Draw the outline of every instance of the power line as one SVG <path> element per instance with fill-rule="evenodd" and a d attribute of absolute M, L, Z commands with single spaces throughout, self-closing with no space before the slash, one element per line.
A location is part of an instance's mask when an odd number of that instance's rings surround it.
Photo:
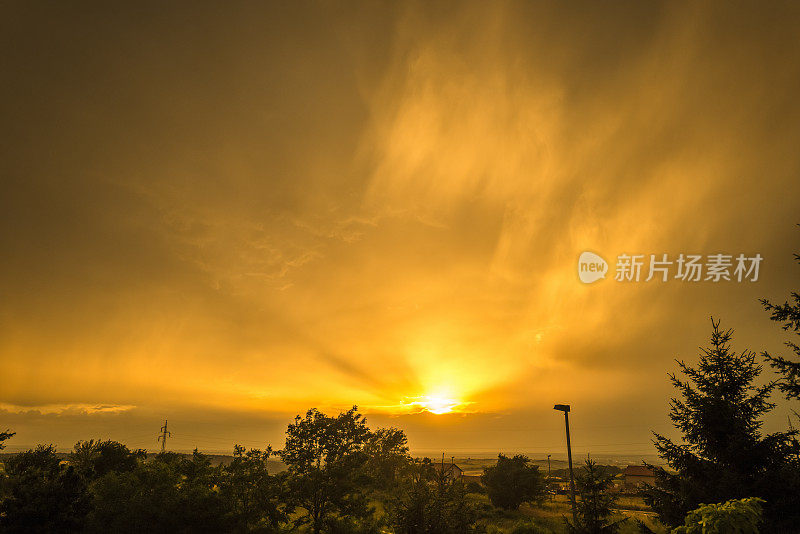
<path fill-rule="evenodd" d="M 167 426 L 167 421 L 165 418 L 165 422 L 160 430 L 161 434 L 157 437 L 157 442 L 161 441 L 161 452 L 163 453 L 165 452 L 167 439 L 169 437 L 171 437 L 171 432 L 168 431 Z"/>

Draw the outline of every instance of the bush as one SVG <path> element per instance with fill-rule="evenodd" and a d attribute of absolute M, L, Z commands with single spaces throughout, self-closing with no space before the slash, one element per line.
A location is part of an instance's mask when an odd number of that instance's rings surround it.
<path fill-rule="evenodd" d="M 745 534 L 759 534 L 759 525 L 761 521 L 763 499 L 751 497 L 737 500 L 730 500 L 723 503 L 703 505 L 688 514 L 685 519 L 685 524 L 673 530 L 672 534 L 726 534 L 730 533 Z"/>
<path fill-rule="evenodd" d="M 467 483 L 465 487 L 467 493 L 486 494 L 487 492 L 486 488 L 481 484 L 477 482 L 472 481 Z"/>

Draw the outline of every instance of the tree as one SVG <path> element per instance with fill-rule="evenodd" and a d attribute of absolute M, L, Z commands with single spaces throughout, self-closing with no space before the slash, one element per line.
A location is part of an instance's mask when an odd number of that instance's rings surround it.
<path fill-rule="evenodd" d="M 516 510 L 524 502 L 536 501 L 543 499 L 545 492 L 545 485 L 543 476 L 539 471 L 538 466 L 528 466 L 529 460 L 525 455 L 516 455 L 510 458 L 500 453 L 497 463 L 493 466 L 484 468 L 482 479 L 486 487 L 489 498 L 494 506 L 509 510 Z"/>
<path fill-rule="evenodd" d="M 782 375 L 782 380 L 778 383 L 778 387 L 788 399 L 800 399 L 800 345 L 791 341 L 786 341 L 786 345 L 795 355 L 798 361 L 794 361 L 780 356 L 775 356 L 763 351 L 764 358 Z M 788 299 L 782 304 L 774 304 L 765 298 L 760 300 L 766 311 L 770 313 L 770 319 L 781 324 L 783 329 L 800 336 L 800 293 L 793 291 L 790 295 L 791 303 Z M 794 254 L 795 259 L 800 263 L 800 254 Z"/>
<path fill-rule="evenodd" d="M 11 437 L 16 434 L 7 430 L 0 433 L 0 452 L 5 448 L 4 442 L 11 438 Z M 2 484 L 4 476 L 3 477 L 2 463 L 0 463 L 0 501 L 3 497 L 3 493 L 4 493 Z"/>
<path fill-rule="evenodd" d="M 683 525 L 673 530 L 671 534 L 726 534 L 730 533 L 745 534 L 759 534 L 759 525 L 761 521 L 763 500 L 753 497 L 736 500 L 730 500 L 724 503 L 703 505 L 688 514 Z"/>
<path fill-rule="evenodd" d="M 3 432 L 0 432 L 0 450 L 3 450 L 5 447 L 4 442 L 9 439 L 15 435 L 15 433 L 8 430 L 7 430 Z"/>
<path fill-rule="evenodd" d="M 281 491 L 280 480 L 268 473 L 268 460 L 273 450 L 269 447 L 263 451 L 254 448 L 246 451 L 244 447 L 235 445 L 232 462 L 223 468 L 220 491 L 230 513 L 241 531 L 248 532 L 255 529 L 276 530 L 280 524 L 288 521 L 287 510 L 278 501 Z"/>
<path fill-rule="evenodd" d="M 237 532 L 236 528 L 239 524 L 230 510 L 230 506 L 224 499 L 221 493 L 221 487 L 223 483 L 222 466 L 212 466 L 210 458 L 194 449 L 191 459 L 181 457 L 177 465 L 181 479 L 179 483 L 180 497 L 180 513 L 186 534 L 204 532 Z"/>
<path fill-rule="evenodd" d="M 466 491 L 462 482 L 454 479 L 443 469 L 436 470 L 428 458 L 420 462 L 416 462 L 409 467 L 407 475 L 402 482 L 400 494 L 390 505 L 390 516 L 392 524 L 397 534 L 470 534 L 476 531 L 475 523 L 478 515 L 466 499 Z"/>
<path fill-rule="evenodd" d="M 609 491 L 613 485 L 613 475 L 590 459 L 588 457 L 582 471 L 576 478 L 577 500 L 576 504 L 577 514 L 577 521 L 575 525 L 567 521 L 567 527 L 569 532 L 577 534 L 610 534 L 618 531 L 622 521 L 609 522 L 609 519 L 613 513 L 612 508 L 616 497 Z"/>
<path fill-rule="evenodd" d="M 363 490 L 368 481 L 362 470 L 368 458 L 363 449 L 372 436 L 363 417 L 355 407 L 335 417 L 329 417 L 315 409 L 309 410 L 303 419 L 298 415 L 287 430 L 286 445 L 280 456 L 288 467 L 287 483 L 291 497 L 291 504 L 299 506 L 305 512 L 295 520 L 296 526 L 308 523 L 315 534 L 324 530 L 338 517 L 347 517 L 353 519 L 365 519 L 372 514 Z"/>
<path fill-rule="evenodd" d="M 365 444 L 364 451 L 366 455 L 365 472 L 370 478 L 373 486 L 381 490 L 389 490 L 395 488 L 404 471 L 408 469 L 413 460 L 410 456 L 406 435 L 402 430 L 394 428 L 379 428 L 370 435 Z"/>
<path fill-rule="evenodd" d="M 91 534 L 112 532 L 120 534 L 150 533 L 179 534 L 238 532 L 219 494 L 215 489 L 218 479 L 207 458 L 195 453 L 190 461 L 175 453 L 158 454 L 152 459 L 138 464 L 134 469 L 126 471 L 109 471 L 91 483 L 94 506 L 88 518 L 86 531 Z"/>
<path fill-rule="evenodd" d="M 670 374 L 670 379 L 683 398 L 671 399 L 669 416 L 684 438 L 679 444 L 655 432 L 655 444 L 659 454 L 676 473 L 671 473 L 660 467 L 654 467 L 657 485 L 646 490 L 645 498 L 666 525 L 675 526 L 681 524 L 686 514 L 703 503 L 722 502 L 730 499 L 756 496 L 766 499 L 766 518 L 773 532 L 786 531 L 787 526 L 800 520 L 800 511 L 792 501 L 800 488 L 796 456 L 797 450 L 792 444 L 793 431 L 761 435 L 762 418 L 776 406 L 768 400 L 775 384 L 754 385 L 763 369 L 755 361 L 755 354 L 749 350 L 736 355 L 730 348 L 733 330 L 720 331 L 719 324 L 712 319 L 711 345 L 703 349 L 697 367 L 691 367 L 682 361 L 677 362 L 685 378 Z"/>
<path fill-rule="evenodd" d="M 121 534 L 133 534 L 139 532 L 163 533 L 172 532 L 181 532 L 180 505 L 180 495 L 177 487 L 180 480 L 180 475 L 175 465 L 156 459 L 144 463 L 133 470 L 120 472 L 110 471 L 92 483 L 92 490 L 94 506 L 89 516 L 87 532 L 94 533 L 114 532 Z"/>
<path fill-rule="evenodd" d="M 69 457 L 69 461 L 88 481 L 103 476 L 109 472 L 129 472 L 135 469 L 140 461 L 146 457 L 145 451 L 141 450 L 132 451 L 124 444 L 111 440 L 97 441 L 93 440 L 81 441 L 76 443 Z"/>
<path fill-rule="evenodd" d="M 20 453 L 7 460 L 5 464 L 7 494 L 0 504 L 0 531 L 10 533 L 63 533 L 81 531 L 90 505 L 90 499 L 83 480 L 72 466 L 62 466 L 56 454 L 55 447 L 39 445 L 36 449 Z"/>

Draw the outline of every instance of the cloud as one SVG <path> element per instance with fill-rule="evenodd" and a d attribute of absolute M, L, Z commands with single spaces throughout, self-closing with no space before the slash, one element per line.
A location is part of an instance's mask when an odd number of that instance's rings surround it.
<path fill-rule="evenodd" d="M 72 403 L 73 404 L 51 404 L 35 406 L 24 406 L 5 403 L 0 403 L 0 410 L 11 414 L 44 415 L 49 415 L 90 416 L 98 414 L 120 414 L 135 409 L 137 406 L 129 405 L 96 405 Z"/>
<path fill-rule="evenodd" d="M 738 328 L 743 346 L 779 343 L 754 299 L 782 295 L 794 281 L 790 253 L 798 249 L 795 229 L 798 161 L 800 70 L 794 27 L 798 8 L 656 3 L 629 5 L 510 3 L 386 6 L 253 6 L 224 12 L 201 6 L 188 15 L 168 8 L 135 16 L 100 6 L 77 17 L 19 8 L 1 104 L 7 118 L 0 169 L 7 178 L 0 205 L 0 397 L 6 405 L 90 416 L 137 405 L 157 420 L 170 406 L 186 415 L 217 410 L 250 418 L 359 404 L 386 417 L 405 400 L 432 396 L 441 389 L 476 413 L 463 417 L 485 422 L 495 413 L 519 422 L 557 398 L 621 416 L 663 418 L 672 357 L 689 355 L 703 340 L 711 312 Z M 618 284 L 609 278 L 586 287 L 576 279 L 576 258 L 588 249 L 613 262 L 619 253 L 760 253 L 766 258 L 761 282 L 752 285 Z M 479 430 L 467 443 L 495 440 Z"/>

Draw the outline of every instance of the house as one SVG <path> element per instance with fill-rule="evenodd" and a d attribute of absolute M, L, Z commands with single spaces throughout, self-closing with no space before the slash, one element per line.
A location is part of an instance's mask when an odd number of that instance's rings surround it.
<path fill-rule="evenodd" d="M 623 470 L 622 474 L 624 479 L 623 488 L 627 491 L 637 491 L 641 489 L 646 485 L 655 485 L 655 472 L 650 468 L 645 466 L 633 465 L 629 465 Z"/>
<path fill-rule="evenodd" d="M 444 473 L 445 477 L 446 477 L 452 480 L 461 480 L 463 476 L 463 470 L 454 463 L 436 463 L 432 465 L 437 473 Z"/>

